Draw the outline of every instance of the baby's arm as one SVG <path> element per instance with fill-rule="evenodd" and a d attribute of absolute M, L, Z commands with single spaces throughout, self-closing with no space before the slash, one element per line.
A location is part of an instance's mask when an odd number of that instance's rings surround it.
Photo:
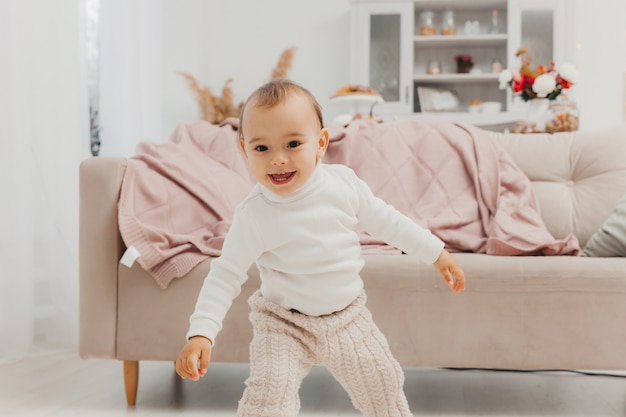
<path fill-rule="evenodd" d="M 461 291 L 465 290 L 466 281 L 463 269 L 461 267 L 453 256 L 447 251 L 443 249 L 440 255 L 434 264 L 435 267 L 442 276 L 448 285 L 457 293 Z"/>
<path fill-rule="evenodd" d="M 188 378 L 198 382 L 200 377 L 205 375 L 209 365 L 212 348 L 212 344 L 210 340 L 202 336 L 195 336 L 190 338 L 182 350 L 176 362 L 176 372 L 184 379 Z M 198 366 L 198 361 L 200 362 L 199 367 Z"/>
<path fill-rule="evenodd" d="M 209 365 L 213 341 L 222 327 L 223 320 L 232 304 L 232 300 L 240 293 L 241 286 L 248 278 L 247 271 L 262 251 L 262 240 L 259 233 L 253 233 L 255 230 L 252 217 L 241 213 L 242 209 L 238 207 L 229 231 L 223 244 L 221 256 L 212 261 L 210 271 L 205 279 L 197 299 L 194 311 L 190 318 L 190 325 L 187 334 L 188 341 L 181 351 L 176 362 L 176 371 L 183 379 L 188 378 L 196 381 L 205 374 Z"/>

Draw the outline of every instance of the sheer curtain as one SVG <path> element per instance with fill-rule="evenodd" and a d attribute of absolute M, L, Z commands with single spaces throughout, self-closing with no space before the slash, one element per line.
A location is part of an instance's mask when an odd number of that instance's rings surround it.
<path fill-rule="evenodd" d="M 162 141 L 171 133 L 163 134 L 163 0 L 102 0 L 100 4 L 99 29 L 100 45 L 100 92 L 101 156 L 133 156 L 137 145 L 141 141 Z"/>
<path fill-rule="evenodd" d="M 78 316 L 78 165 L 82 159 L 89 157 L 88 111 L 81 36 L 83 8 L 80 0 L 51 1 L 47 0 L 1 0 L 0 5 L 0 131 L 0 289 L 0 361 L 17 359 L 42 349 L 76 348 Z"/>

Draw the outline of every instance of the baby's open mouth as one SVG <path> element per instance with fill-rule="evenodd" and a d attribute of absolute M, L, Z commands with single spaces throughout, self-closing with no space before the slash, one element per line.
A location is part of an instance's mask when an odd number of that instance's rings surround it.
<path fill-rule="evenodd" d="M 284 184 L 288 182 L 294 176 L 295 172 L 287 172 L 289 173 L 271 174 L 268 175 L 272 183 L 277 184 Z"/>

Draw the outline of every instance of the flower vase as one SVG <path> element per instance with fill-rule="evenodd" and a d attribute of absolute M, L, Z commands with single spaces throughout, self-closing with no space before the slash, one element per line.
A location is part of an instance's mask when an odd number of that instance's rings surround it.
<path fill-rule="evenodd" d="M 528 105 L 527 122 L 534 124 L 534 132 L 545 132 L 545 127 L 547 112 L 549 108 L 549 98 L 536 98 L 528 101 Z"/>

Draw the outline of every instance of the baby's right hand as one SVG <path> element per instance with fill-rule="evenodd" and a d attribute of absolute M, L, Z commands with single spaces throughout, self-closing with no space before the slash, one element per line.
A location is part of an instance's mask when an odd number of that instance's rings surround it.
<path fill-rule="evenodd" d="M 212 344 L 210 340 L 202 336 L 193 336 L 187 343 L 182 350 L 176 362 L 176 371 L 181 378 L 185 379 L 189 378 L 197 382 L 201 376 L 205 375 L 209 365 L 212 347 Z M 198 366 L 198 361 L 200 362 L 199 367 Z"/>
<path fill-rule="evenodd" d="M 454 257 L 450 253 L 443 249 L 439 257 L 434 264 L 435 267 L 444 279 L 447 284 L 456 292 L 464 291 L 466 286 L 466 278 L 463 270 Z"/>

